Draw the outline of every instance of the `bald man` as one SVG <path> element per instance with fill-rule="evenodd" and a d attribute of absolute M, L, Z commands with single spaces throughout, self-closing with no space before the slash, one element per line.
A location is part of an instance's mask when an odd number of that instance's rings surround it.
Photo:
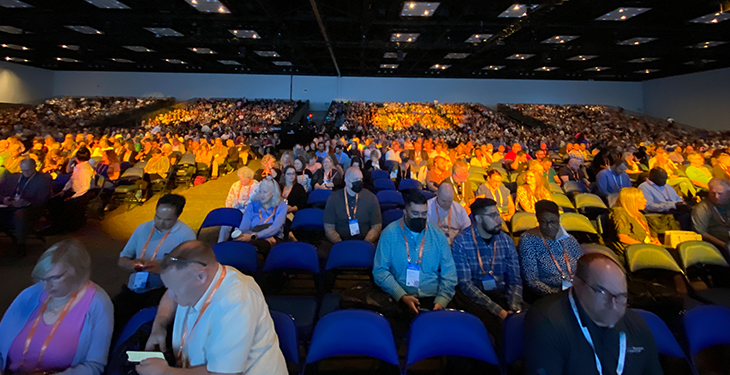
<path fill-rule="evenodd" d="M 459 203 L 454 201 L 454 188 L 449 184 L 444 182 L 439 185 L 437 195 L 428 200 L 428 210 L 427 221 L 433 225 L 439 227 L 445 234 L 449 245 L 452 245 L 454 237 L 462 231 L 471 225 L 470 220 L 465 208 Z"/>
<path fill-rule="evenodd" d="M 527 313 L 524 332 L 527 374 L 559 374 L 574 375 L 597 374 L 662 374 L 656 345 L 651 331 L 641 316 L 626 307 L 628 297 L 626 278 L 622 267 L 606 255 L 598 253 L 587 253 L 578 260 L 573 286 L 564 292 L 538 301 Z"/>

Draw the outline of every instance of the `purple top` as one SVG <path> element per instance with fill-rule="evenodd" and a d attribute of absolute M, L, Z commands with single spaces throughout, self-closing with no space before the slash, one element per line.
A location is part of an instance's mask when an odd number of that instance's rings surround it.
<path fill-rule="evenodd" d="M 34 336 L 32 340 L 23 366 L 19 368 L 23 359 L 23 349 L 30 330 L 48 293 L 43 292 L 40 297 L 40 303 L 26 323 L 24 327 L 15 338 L 8 353 L 9 368 L 11 372 L 30 373 L 36 371 L 62 371 L 72 366 L 75 357 L 85 318 L 95 294 L 96 290 L 94 284 L 90 284 L 89 288 L 78 303 L 70 310 L 60 325 L 56 333 L 50 342 L 44 355 L 43 363 L 38 364 L 40 349 L 54 324 L 47 325 L 41 317 Z"/>

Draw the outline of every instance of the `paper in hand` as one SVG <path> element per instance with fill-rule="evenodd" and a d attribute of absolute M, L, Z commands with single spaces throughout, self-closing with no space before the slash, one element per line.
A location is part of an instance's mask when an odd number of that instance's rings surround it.
<path fill-rule="evenodd" d="M 146 359 L 151 358 L 160 358 L 164 360 L 165 358 L 162 352 L 158 352 L 136 351 L 127 351 L 126 353 L 128 357 L 128 362 L 140 362 Z"/>

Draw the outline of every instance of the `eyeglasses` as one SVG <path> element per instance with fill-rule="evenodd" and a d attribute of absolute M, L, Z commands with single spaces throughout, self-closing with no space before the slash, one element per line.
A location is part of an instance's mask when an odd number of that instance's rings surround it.
<path fill-rule="evenodd" d="M 51 276 L 44 278 L 40 278 L 40 281 L 46 283 L 53 283 L 57 282 L 63 278 L 66 272 L 61 273 L 63 274 Z"/>
<path fill-rule="evenodd" d="M 592 285 L 587 282 L 582 278 L 576 276 L 576 278 L 580 279 L 583 283 L 592 289 L 598 296 L 602 298 L 605 304 L 609 304 L 612 300 L 616 302 L 617 305 L 626 305 L 628 298 L 628 293 L 615 294 L 611 293 L 604 289 L 600 287 L 596 287 Z"/>
<path fill-rule="evenodd" d="M 186 260 L 174 257 L 167 255 L 164 256 L 174 262 L 186 264 L 199 264 L 206 268 L 207 264 L 208 263 L 206 263 L 199 261 Z"/>

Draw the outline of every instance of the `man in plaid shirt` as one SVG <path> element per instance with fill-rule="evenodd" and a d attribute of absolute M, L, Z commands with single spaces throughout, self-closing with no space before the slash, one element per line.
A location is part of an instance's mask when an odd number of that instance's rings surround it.
<path fill-rule="evenodd" d="M 498 339 L 501 338 L 502 322 L 509 314 L 521 311 L 522 302 L 522 282 L 520 272 L 519 258 L 514 243 L 509 235 L 501 231 L 502 219 L 494 199 L 478 198 L 471 206 L 471 226 L 460 232 L 454 239 L 452 251 L 457 273 L 458 281 L 454 303 L 460 308 L 475 315 L 481 319 L 492 336 Z"/>

